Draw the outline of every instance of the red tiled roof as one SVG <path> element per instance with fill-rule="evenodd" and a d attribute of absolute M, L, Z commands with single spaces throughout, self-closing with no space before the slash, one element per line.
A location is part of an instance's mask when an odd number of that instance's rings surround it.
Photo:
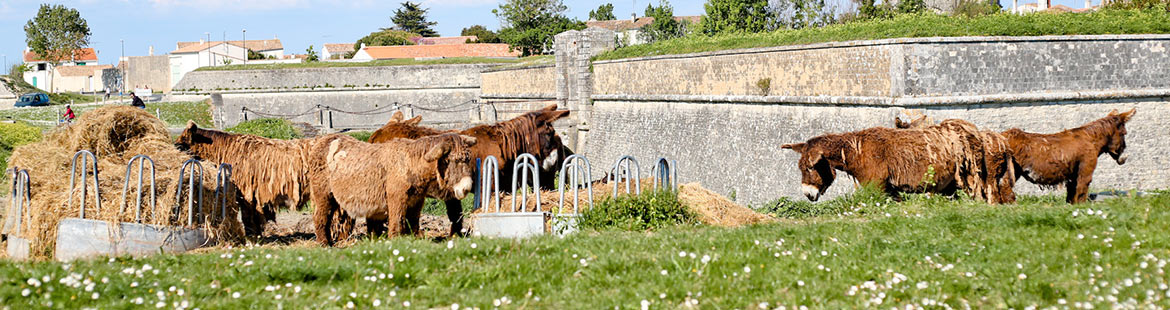
<path fill-rule="evenodd" d="M 341 43 L 333 44 L 325 43 L 324 46 L 324 50 L 327 50 L 330 54 L 346 53 L 354 50 L 354 43 Z"/>
<path fill-rule="evenodd" d="M 269 40 L 251 40 L 243 41 L 239 40 L 227 41 L 229 44 L 247 48 L 257 52 L 273 50 L 283 49 L 282 42 L 278 39 L 273 39 Z M 171 53 L 185 53 L 201 51 L 209 47 L 217 45 L 222 41 L 214 41 L 210 42 L 178 42 L 176 51 Z"/>
<path fill-rule="evenodd" d="M 596 21 L 586 21 L 586 27 L 595 27 L 602 28 L 614 31 L 621 31 L 633 29 L 637 29 L 650 24 L 654 21 L 654 17 L 641 17 L 634 20 L 618 20 Z M 698 23 L 702 16 L 676 16 L 672 17 L 677 21 L 687 21 L 693 23 Z"/>
<path fill-rule="evenodd" d="M 105 69 L 113 68 L 113 65 L 96 65 L 90 66 L 63 66 L 55 68 L 55 71 L 62 76 L 68 77 L 71 76 L 92 76 L 97 75 L 96 71 L 99 71 Z"/>
<path fill-rule="evenodd" d="M 75 51 L 73 61 L 97 61 L 98 58 L 94 49 L 92 48 L 84 48 Z M 33 62 L 42 62 L 46 61 L 41 58 L 34 52 L 30 51 L 26 51 L 24 54 L 24 62 L 28 63 Z"/>
<path fill-rule="evenodd" d="M 423 37 L 418 39 L 416 43 L 419 45 L 432 45 L 455 44 L 465 44 L 469 40 L 474 41 L 478 40 L 478 36 L 457 36 L 453 37 Z"/>
<path fill-rule="evenodd" d="M 517 57 L 520 55 L 519 51 L 509 51 L 509 44 L 446 44 L 444 45 L 423 45 L 401 46 L 379 46 L 367 47 L 363 49 L 367 53 L 374 59 L 421 58 L 443 57 L 447 58 L 454 57 Z"/>

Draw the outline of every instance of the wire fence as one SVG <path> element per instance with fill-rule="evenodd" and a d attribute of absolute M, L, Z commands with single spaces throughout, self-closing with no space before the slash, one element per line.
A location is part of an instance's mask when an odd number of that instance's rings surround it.
<path fill-rule="evenodd" d="M 511 105 L 529 103 L 547 103 L 551 100 L 517 100 L 485 102 L 473 99 L 447 105 L 437 106 L 427 106 L 412 104 L 402 104 L 396 103 L 367 110 L 347 110 L 325 105 L 317 105 L 298 113 L 286 114 L 260 111 L 246 107 L 240 108 L 245 122 L 253 116 L 264 118 L 271 118 L 292 119 L 309 116 L 316 115 L 321 126 L 332 128 L 333 113 L 337 113 L 356 116 L 370 116 L 388 114 L 398 111 L 409 110 L 412 114 L 417 111 L 436 113 L 454 113 L 474 111 L 482 111 L 489 114 L 494 121 L 499 121 L 499 113 L 522 113 L 531 111 L 526 109 L 512 109 L 502 110 L 498 108 L 496 104 L 506 104 Z M 364 128 L 369 127 L 380 127 L 381 123 L 376 125 L 353 125 L 344 127 Z M 456 122 L 439 122 L 445 124 Z"/>

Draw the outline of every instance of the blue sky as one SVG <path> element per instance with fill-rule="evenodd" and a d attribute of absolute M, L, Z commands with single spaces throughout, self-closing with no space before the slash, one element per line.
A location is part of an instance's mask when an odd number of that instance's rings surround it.
<path fill-rule="evenodd" d="M 249 39 L 267 39 L 276 37 L 282 40 L 286 54 L 303 54 L 311 43 L 318 52 L 322 43 L 339 43 L 352 42 L 376 29 L 391 26 L 390 17 L 401 1 L 353 0 L 211 0 L 195 1 L 173 0 L 80 0 L 76 1 L 50 1 L 78 9 L 92 30 L 92 46 L 98 50 L 100 63 L 111 64 L 116 62 L 120 53 L 120 40 L 125 40 L 125 54 L 132 56 L 147 55 L 149 46 L 154 46 L 155 56 L 174 51 L 176 41 L 197 41 L 209 32 L 212 40 L 221 40 L 226 35 L 228 40 L 239 40 L 245 28 Z M 499 21 L 491 12 L 503 0 L 420 0 L 429 9 L 428 19 L 437 22 L 436 30 L 443 36 L 458 35 L 462 28 L 480 23 L 493 30 L 498 29 Z M 0 72 L 7 72 L 9 65 L 20 61 L 25 39 L 23 27 L 36 13 L 41 1 L 19 0 L 0 0 L 0 54 L 6 55 L 7 61 Z M 569 8 L 567 15 L 584 20 L 588 12 L 603 3 L 614 3 L 616 17 L 626 19 L 636 7 L 639 15 L 648 3 L 659 0 L 563 0 Z M 676 15 L 702 15 L 705 0 L 672 0 Z M 1062 4 L 1077 8 L 1083 6 L 1083 0 L 1053 0 L 1054 4 Z M 839 6 L 853 7 L 849 0 L 829 0 Z M 1011 1 L 1001 0 L 1009 7 Z M 1020 0 L 1020 4 L 1034 1 Z"/>

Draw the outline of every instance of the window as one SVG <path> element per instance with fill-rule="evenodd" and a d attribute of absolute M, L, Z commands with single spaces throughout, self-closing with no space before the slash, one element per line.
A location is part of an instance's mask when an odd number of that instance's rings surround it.
<path fill-rule="evenodd" d="M 41 64 L 37 64 L 37 71 L 45 71 L 46 69 L 46 64 L 42 63 Z"/>

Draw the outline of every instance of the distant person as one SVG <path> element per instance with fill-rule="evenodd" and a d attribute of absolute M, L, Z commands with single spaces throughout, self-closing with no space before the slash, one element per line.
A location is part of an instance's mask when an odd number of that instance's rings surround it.
<path fill-rule="evenodd" d="M 111 92 L 109 88 L 106 88 L 105 91 L 104 96 L 104 100 L 108 101 L 111 95 Z"/>
<path fill-rule="evenodd" d="M 129 95 L 131 96 L 132 102 L 132 106 L 144 109 L 146 108 L 144 101 L 133 92 L 130 92 Z"/>
<path fill-rule="evenodd" d="M 63 116 L 63 122 L 67 123 L 71 123 L 75 118 L 75 115 L 70 105 L 66 105 L 66 109 Z"/>

